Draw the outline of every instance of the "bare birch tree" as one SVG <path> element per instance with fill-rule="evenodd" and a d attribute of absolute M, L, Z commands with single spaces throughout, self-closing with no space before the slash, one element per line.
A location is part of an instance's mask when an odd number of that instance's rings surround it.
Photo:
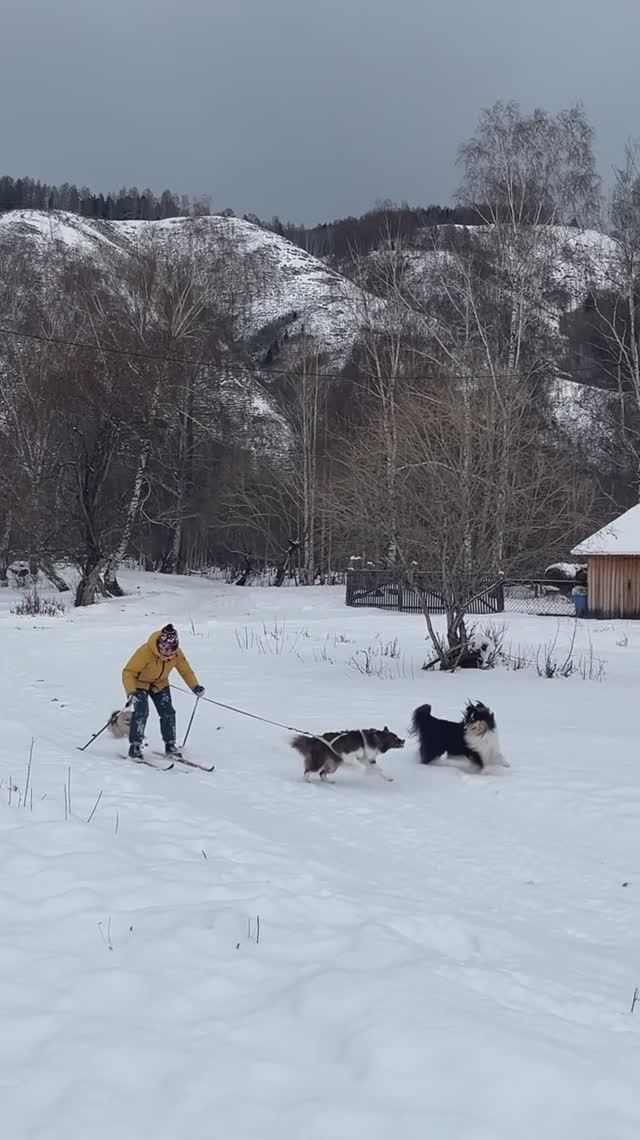
<path fill-rule="evenodd" d="M 62 355 L 60 346 L 52 341 L 67 336 L 72 324 L 56 283 L 56 273 L 40 254 L 27 258 L 16 243 L 1 243 L 0 248 L 0 311 L 3 327 L 24 329 L 26 336 L 0 335 L 0 445 L 2 449 L 6 488 L 3 498 L 6 512 L 4 531 L 5 562 L 9 555 L 9 545 L 12 540 L 29 563 L 32 576 L 42 569 L 61 591 L 68 587 L 54 567 L 54 560 L 59 552 L 60 516 L 57 491 L 62 460 L 62 438 L 55 412 L 57 381 Z"/>
<path fill-rule="evenodd" d="M 372 413 L 381 426 L 384 451 L 384 470 L 381 477 L 385 493 L 384 511 L 388 541 L 387 560 L 391 566 L 397 561 L 398 465 L 398 432 L 397 413 L 398 403 L 406 389 L 406 378 L 425 365 L 415 345 L 420 336 L 420 321 L 413 305 L 406 302 L 411 290 L 407 284 L 409 252 L 404 241 L 387 224 L 379 249 L 365 257 L 353 252 L 353 274 L 360 287 L 358 295 L 348 294 L 346 300 L 350 303 L 354 321 L 359 331 L 354 363 L 357 367 L 357 380 L 369 409 L 364 419 Z"/>
<path fill-rule="evenodd" d="M 626 145 L 623 165 L 615 171 L 615 179 L 610 206 L 610 248 L 595 251 L 600 264 L 590 266 L 592 275 L 600 279 L 600 288 L 591 288 L 586 322 L 589 335 L 588 350 L 594 357 L 617 396 L 616 454 L 614 460 L 621 471 L 627 455 L 633 469 L 633 489 L 636 498 L 640 497 L 640 317 L 639 313 L 640 285 L 640 143 L 630 142 Z"/>
<path fill-rule="evenodd" d="M 471 437 L 467 427 L 467 414 L 453 385 L 441 382 L 430 389 L 413 390 L 401 400 L 397 409 L 399 486 L 397 532 L 400 572 L 423 596 L 425 617 L 435 652 L 443 668 L 454 667 L 468 646 L 466 615 L 471 600 L 500 580 L 494 561 L 497 526 L 501 527 L 505 573 L 528 571 L 540 561 L 564 551 L 572 533 L 580 533 L 589 500 L 589 489 L 577 477 L 573 464 L 558 451 L 542 443 L 535 417 L 529 417 L 525 393 L 511 384 L 498 401 L 491 385 L 478 384 L 470 394 Z M 380 418 L 363 437 L 355 440 L 344 458 L 341 480 L 332 497 L 341 522 L 357 536 L 369 552 L 379 552 L 387 534 L 384 507 L 385 496 L 383 474 L 385 463 L 384 424 Z M 506 424 L 509 490 L 504 519 L 497 519 L 495 507 L 496 476 L 502 465 Z M 437 635 L 430 613 L 433 596 L 438 597 L 446 615 L 446 638 Z M 467 530 L 464 534 L 460 504 L 463 495 L 467 502 Z"/>

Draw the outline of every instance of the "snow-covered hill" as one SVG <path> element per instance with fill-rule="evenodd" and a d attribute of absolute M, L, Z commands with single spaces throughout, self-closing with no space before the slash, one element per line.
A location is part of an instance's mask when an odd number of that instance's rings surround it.
<path fill-rule="evenodd" d="M 14 211 L 0 215 L 0 234 L 15 234 L 40 243 L 55 242 L 99 256 L 105 249 L 126 251 L 151 234 L 184 241 L 185 245 L 203 231 L 230 244 L 242 255 L 256 262 L 255 295 L 250 297 L 245 330 L 248 337 L 259 338 L 262 332 L 276 326 L 293 338 L 304 333 L 333 358 L 342 358 L 349 352 L 358 334 L 362 307 L 362 292 L 352 281 L 279 235 L 235 217 L 175 218 L 159 221 L 95 221 L 65 212 Z M 616 278 L 616 246 L 610 237 L 596 231 L 554 227 L 548 229 L 555 247 L 555 284 L 565 291 L 570 305 L 578 305 L 588 288 L 595 285 L 602 287 Z M 453 255 L 431 249 L 435 229 L 423 234 L 427 248 L 417 247 L 410 255 L 416 280 L 425 286 L 432 275 L 440 276 Z"/>
<path fill-rule="evenodd" d="M 2 709 L 0 713 L 0 982 L 3 1133 L 21 1140 L 137 1140 L 141 1137 L 242 1140 L 423 1140 L 427 1136 L 457 1140 L 635 1140 L 640 1127 L 636 1053 L 640 1032 L 640 1007 L 629 1013 L 639 974 L 640 886 L 637 822 L 640 806 L 634 709 L 640 633 L 635 625 L 579 623 L 575 653 L 593 643 L 607 670 L 603 682 L 539 679 L 534 672 L 488 672 L 475 677 L 472 695 L 494 705 L 511 769 L 491 778 L 418 765 L 413 744 L 383 760 L 391 785 L 343 771 L 332 786 L 306 785 L 286 732 L 202 703 L 190 737 L 192 754 L 216 761 L 216 772 L 156 772 L 121 759 L 122 746 L 104 736 L 83 754 L 76 750 L 123 699 L 119 671 L 130 652 L 158 625 L 172 619 L 210 698 L 310 731 L 385 723 L 404 734 L 413 706 L 427 699 L 441 715 L 455 716 L 469 693 L 469 676 L 424 675 L 424 624 L 417 616 L 346 610 L 334 589 L 241 590 L 200 580 L 127 575 L 128 597 L 56 619 L 17 618 L 9 591 L 0 591 Z M 556 621 L 509 616 L 512 642 L 533 645 L 554 639 Z M 364 675 L 350 660 L 373 645 L 382 675 Z M 181 729 L 185 729 L 193 698 L 176 693 Z M 558 633 L 558 656 L 572 640 L 572 620 Z M 397 637 L 399 657 L 381 650 Z M 156 747 L 157 719 L 148 732 Z"/>
<path fill-rule="evenodd" d="M 242 295 L 237 332 L 253 363 L 249 369 L 238 363 L 229 377 L 230 400 L 242 400 L 262 419 L 267 446 L 277 447 L 288 434 L 268 392 L 256 381 L 255 368 L 280 370 L 299 366 L 302 354 L 320 353 L 324 372 L 340 371 L 359 338 L 364 318 L 385 310 L 343 273 L 334 270 L 278 235 L 234 217 L 176 218 L 160 221 L 95 221 L 64 212 L 15 211 L 0 215 L 0 235 L 20 236 L 41 246 L 56 242 L 99 259 L 108 252 L 124 256 L 151 235 L 186 248 L 196 240 L 223 242 L 246 270 L 246 280 L 239 290 Z M 553 250 L 552 294 L 543 302 L 544 316 L 554 334 L 559 336 L 560 317 L 580 305 L 590 287 L 605 287 L 618 277 L 618 252 L 612 238 L 596 231 L 551 226 L 548 231 Z M 570 382 L 565 378 L 552 381 L 551 398 L 561 424 L 576 435 L 588 435 L 596 448 L 594 424 L 604 420 L 610 397 L 600 388 L 585 388 L 580 381 Z M 446 248 L 433 248 L 435 230 L 425 230 L 408 253 L 408 266 L 423 299 L 441 287 L 450 267 L 453 274 L 456 255 Z M 378 255 L 369 255 L 372 264 Z"/>
<path fill-rule="evenodd" d="M 304 334 L 317 340 L 319 347 L 332 354 L 344 354 L 354 342 L 357 326 L 354 313 L 357 308 L 358 288 L 313 257 L 280 236 L 240 219 L 215 216 L 203 218 L 174 218 L 162 221 L 95 221 L 64 212 L 15 211 L 0 216 L 0 234 L 19 234 L 38 243 L 56 242 L 99 256 L 105 248 L 126 251 L 149 234 L 187 241 L 203 231 L 233 245 L 240 254 L 255 262 L 255 295 L 251 296 L 244 331 L 248 337 L 257 337 L 272 325 L 280 325 L 292 337 Z"/>

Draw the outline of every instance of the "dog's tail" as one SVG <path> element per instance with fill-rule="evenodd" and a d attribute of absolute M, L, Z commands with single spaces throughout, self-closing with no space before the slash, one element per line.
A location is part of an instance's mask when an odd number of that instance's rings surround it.
<path fill-rule="evenodd" d="M 414 710 L 411 725 L 411 734 L 416 736 L 420 734 L 425 724 L 431 716 L 431 704 L 424 704 Z"/>
<path fill-rule="evenodd" d="M 298 735 L 290 739 L 290 746 L 294 749 L 298 751 L 301 755 L 306 756 L 309 750 L 309 744 L 310 742 L 308 737 L 303 735 Z"/>

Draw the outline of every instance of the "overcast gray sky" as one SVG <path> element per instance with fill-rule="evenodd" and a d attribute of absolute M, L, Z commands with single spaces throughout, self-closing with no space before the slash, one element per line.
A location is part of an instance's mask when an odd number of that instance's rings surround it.
<path fill-rule="evenodd" d="M 640 0 L 395 0 L 119 0 L 4 0 L 0 28 L 0 173 L 25 174 L 51 182 L 68 181 L 106 191 L 124 184 L 210 195 L 213 205 L 310 222 L 364 211 L 380 198 L 447 204 L 458 180 L 454 165 L 457 144 L 472 133 L 479 109 L 502 97 L 555 110 L 582 98 L 597 132 L 598 155 L 604 174 L 619 157 L 626 137 L 640 134 L 640 107 L 637 56 L 640 39 Z"/>

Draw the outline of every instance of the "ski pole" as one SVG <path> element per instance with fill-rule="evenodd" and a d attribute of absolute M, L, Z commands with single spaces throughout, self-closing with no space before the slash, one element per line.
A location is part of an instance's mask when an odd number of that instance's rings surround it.
<path fill-rule="evenodd" d="M 184 748 L 186 744 L 192 725 L 198 706 L 200 700 L 200 696 L 196 696 L 195 702 L 191 716 L 183 742 L 181 747 Z"/>
<path fill-rule="evenodd" d="M 87 749 L 111 724 L 112 719 L 111 716 L 106 723 L 99 731 L 92 735 L 88 742 L 83 746 L 77 746 L 78 750 L 83 751 Z"/>

